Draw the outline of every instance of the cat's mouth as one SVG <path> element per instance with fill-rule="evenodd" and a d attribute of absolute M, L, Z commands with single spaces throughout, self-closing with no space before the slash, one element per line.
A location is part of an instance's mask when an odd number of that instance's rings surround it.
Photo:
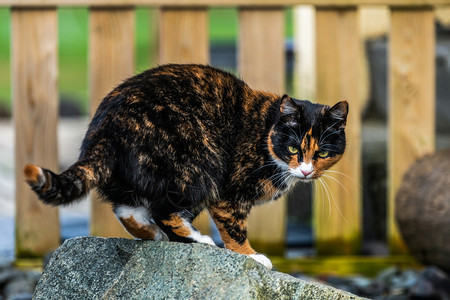
<path fill-rule="evenodd" d="M 308 182 L 316 178 L 316 172 L 312 163 L 306 163 L 302 162 L 298 167 L 294 168 L 290 168 L 289 171 L 292 175 L 298 179 L 299 179 L 304 182 Z"/>
<path fill-rule="evenodd" d="M 301 181 L 304 182 L 309 182 L 315 179 L 317 178 L 312 174 L 306 176 L 302 174 L 303 175 L 293 174 L 291 171 L 291 173 L 296 179 Z"/>

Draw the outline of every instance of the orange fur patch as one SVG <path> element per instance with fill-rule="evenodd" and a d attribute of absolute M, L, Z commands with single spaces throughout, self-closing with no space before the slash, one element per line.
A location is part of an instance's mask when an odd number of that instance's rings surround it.
<path fill-rule="evenodd" d="M 293 169 L 297 168 L 300 164 L 299 159 L 298 160 L 299 156 L 297 155 L 293 155 L 290 160 L 288 166 L 289 164 L 289 167 Z"/>
<path fill-rule="evenodd" d="M 262 195 L 255 201 L 259 202 L 268 201 L 272 199 L 277 190 L 273 185 L 273 183 L 269 180 L 260 180 L 259 183 L 262 188 Z"/>
<path fill-rule="evenodd" d="M 143 119 L 146 128 L 144 129 L 153 129 L 155 126 L 154 125 L 147 117 L 143 116 L 142 121 Z M 161 107 L 161 111 L 163 109 L 162 105 Z M 158 109 L 157 107 L 157 111 L 159 111 Z"/>
<path fill-rule="evenodd" d="M 251 246 L 248 240 L 245 240 L 244 243 L 240 244 L 234 239 L 232 238 L 224 227 L 223 223 L 220 221 L 226 220 L 230 223 L 235 223 L 244 231 L 247 226 L 247 220 L 245 219 L 237 221 L 230 212 L 226 210 L 226 205 L 221 207 L 219 203 L 218 206 L 209 208 L 209 211 L 218 229 L 226 248 L 238 253 L 248 255 L 256 253 Z"/>
<path fill-rule="evenodd" d="M 187 226 L 185 225 L 184 221 L 179 215 L 175 214 L 171 214 L 169 219 L 167 220 L 163 220 L 162 223 L 167 226 L 171 228 L 172 232 L 181 237 L 186 237 L 190 235 L 191 235 L 191 229 Z"/>
<path fill-rule="evenodd" d="M 226 230 L 221 222 L 217 221 L 213 218 L 221 236 L 221 238 L 226 248 L 235 252 L 242 254 L 248 255 L 255 254 L 256 252 L 251 246 L 247 238 L 243 244 L 240 244 L 230 236 Z M 239 226 L 242 228 L 246 228 L 246 220 L 241 221 L 243 222 L 239 222 Z"/>
<path fill-rule="evenodd" d="M 342 153 L 341 155 L 337 155 L 335 156 L 322 159 L 319 159 L 313 162 L 315 172 L 314 175 L 314 179 L 319 178 L 324 172 L 324 170 L 327 170 L 340 160 L 342 156 Z"/>
<path fill-rule="evenodd" d="M 211 216 L 218 218 L 222 220 L 229 220 L 230 223 L 236 222 L 236 219 L 232 216 L 233 215 L 224 208 L 219 208 L 215 207 L 217 208 L 210 208 L 209 210 L 211 214 Z"/>
<path fill-rule="evenodd" d="M 91 168 L 84 166 L 79 166 L 79 169 L 83 170 L 85 172 L 85 176 L 87 181 L 91 181 L 95 180 L 95 176 L 93 170 Z"/>
<path fill-rule="evenodd" d="M 155 224 L 147 225 L 149 224 L 141 224 L 136 221 L 133 217 L 134 216 L 131 216 L 127 218 L 119 218 L 121 222 L 127 231 L 132 235 L 137 238 L 144 239 L 148 239 L 152 240 L 156 237 L 155 236 L 159 229 L 159 227 Z"/>
<path fill-rule="evenodd" d="M 301 143 L 301 147 L 303 154 L 303 161 L 304 163 L 308 163 L 312 162 L 313 159 L 315 154 L 319 149 L 318 142 L 318 140 L 312 136 L 312 127 L 305 135 Z"/>
<path fill-rule="evenodd" d="M 229 236 L 228 232 L 223 228 L 218 228 L 223 242 L 224 242 L 226 248 L 233 251 L 241 254 L 248 255 L 255 254 L 256 252 L 251 246 L 248 240 L 247 240 L 242 244 L 240 244 Z"/>
<path fill-rule="evenodd" d="M 27 164 L 24 168 L 23 172 L 24 172 L 26 182 L 31 185 L 35 185 L 39 184 L 40 178 L 41 175 L 42 177 L 42 173 L 41 168 L 35 165 L 31 164 Z"/>

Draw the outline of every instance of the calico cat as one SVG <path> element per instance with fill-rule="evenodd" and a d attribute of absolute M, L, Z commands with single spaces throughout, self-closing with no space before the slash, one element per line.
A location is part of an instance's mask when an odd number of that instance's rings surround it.
<path fill-rule="evenodd" d="M 217 226 L 226 248 L 250 256 L 267 267 L 272 268 L 270 260 L 252 249 L 247 238 L 247 217 L 254 204 L 277 199 L 298 181 L 310 181 L 320 177 L 325 170 L 337 162 L 344 153 L 346 141 L 344 132 L 348 110 L 348 103 L 344 100 L 331 107 L 251 89 L 248 85 L 233 75 L 209 66 L 172 64 L 156 67 L 126 80 L 107 95 L 100 104 L 90 124 L 82 144 L 79 160 L 59 175 L 30 163 L 24 169 L 25 179 L 45 204 L 65 205 L 81 198 L 95 187 L 106 201 L 110 202 L 117 217 L 128 232 L 137 238 L 214 244 L 211 238 L 200 234 L 190 223 L 206 207 Z"/>

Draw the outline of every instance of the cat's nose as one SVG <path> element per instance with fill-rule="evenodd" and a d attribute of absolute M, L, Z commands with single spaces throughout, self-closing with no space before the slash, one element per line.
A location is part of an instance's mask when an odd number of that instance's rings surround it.
<path fill-rule="evenodd" d="M 311 171 L 309 170 L 301 170 L 302 173 L 305 177 L 312 173 L 312 169 Z"/>
<path fill-rule="evenodd" d="M 302 162 L 300 166 L 300 170 L 302 174 L 306 177 L 312 173 L 314 169 L 314 168 L 311 162 L 308 163 Z"/>

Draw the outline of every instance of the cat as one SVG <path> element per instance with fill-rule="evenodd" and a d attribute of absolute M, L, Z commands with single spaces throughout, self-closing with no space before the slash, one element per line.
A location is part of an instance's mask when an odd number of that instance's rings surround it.
<path fill-rule="evenodd" d="M 299 181 L 310 181 L 319 177 L 342 157 L 346 146 L 345 130 L 348 108 L 347 101 L 340 101 L 332 107 L 252 89 L 246 83 L 229 73 L 209 66 L 170 64 L 150 69 L 127 80 L 114 89 L 103 99 L 91 121 L 82 144 L 79 160 L 59 175 L 30 163 L 24 167 L 25 180 L 45 204 L 66 205 L 85 196 L 91 189 L 96 188 L 104 200 L 110 203 L 118 219 L 127 231 L 136 238 L 214 244 L 210 237 L 199 233 L 190 223 L 205 207 L 217 226 L 225 247 L 239 253 L 248 255 L 268 268 L 272 268 L 271 262 L 265 255 L 254 252 L 247 238 L 247 217 L 253 205 L 277 199 Z"/>

